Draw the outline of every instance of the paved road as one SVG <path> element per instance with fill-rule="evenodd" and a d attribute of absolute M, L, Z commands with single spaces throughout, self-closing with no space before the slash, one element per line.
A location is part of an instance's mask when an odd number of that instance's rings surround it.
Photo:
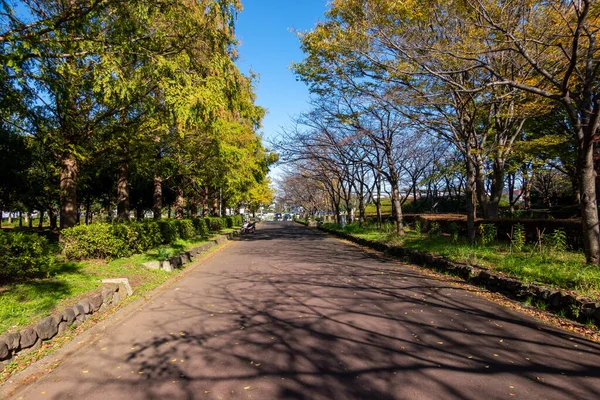
<path fill-rule="evenodd" d="M 61 366 L 14 396 L 25 399 L 322 399 L 571 399 L 600 399 L 600 345 L 537 323 L 530 318 L 494 304 L 461 287 L 420 274 L 417 269 L 378 259 L 355 247 L 291 223 L 263 223 L 254 235 L 233 243 L 139 308 L 126 322 L 113 322 L 95 341 L 71 355 L 65 355 Z"/>

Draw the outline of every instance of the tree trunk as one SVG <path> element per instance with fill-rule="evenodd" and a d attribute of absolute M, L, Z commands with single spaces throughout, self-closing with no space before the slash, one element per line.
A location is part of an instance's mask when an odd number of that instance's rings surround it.
<path fill-rule="evenodd" d="M 378 230 L 381 230 L 382 226 L 382 222 L 381 201 L 381 185 L 379 181 L 378 181 L 376 187 L 377 185 L 377 199 L 375 205 L 376 203 L 377 222 L 377 226 Z"/>
<path fill-rule="evenodd" d="M 218 217 L 220 217 L 219 212 L 219 198 L 218 193 L 214 193 L 213 195 L 212 202 L 212 212 L 213 216 Z"/>
<path fill-rule="evenodd" d="M 176 190 L 175 207 L 175 215 L 177 219 L 181 219 L 184 218 L 184 214 L 185 202 L 184 197 L 183 182 L 181 178 L 182 177 L 178 177 Z"/>
<path fill-rule="evenodd" d="M 91 206 L 89 200 L 86 205 L 86 209 L 85 224 L 88 225 L 91 223 L 90 220 L 90 212 Z"/>
<path fill-rule="evenodd" d="M 396 233 L 403 237 L 404 233 L 403 218 L 402 212 L 399 189 L 397 181 L 391 182 L 392 186 L 392 214 L 394 221 Z"/>
<path fill-rule="evenodd" d="M 60 229 L 76 226 L 77 222 L 78 216 L 77 187 L 78 163 L 74 155 L 68 155 L 63 157 L 61 161 L 60 172 Z"/>
<path fill-rule="evenodd" d="M 20 211 L 18 212 L 19 216 L 19 227 L 22 227 L 23 225 L 23 215 L 22 211 Z"/>
<path fill-rule="evenodd" d="M 130 196 L 129 173 L 129 165 L 127 160 L 123 160 L 120 164 L 118 181 L 117 182 L 117 219 L 121 221 L 129 221 L 130 217 Z"/>
<path fill-rule="evenodd" d="M 153 217 L 156 221 L 161 218 L 162 210 L 162 178 L 159 176 L 155 176 L 153 182 Z"/>
<path fill-rule="evenodd" d="M 581 207 L 584 249 L 587 263 L 592 264 L 600 264 L 600 230 L 598 218 L 598 212 L 595 183 L 596 174 L 594 169 L 593 154 L 593 141 L 582 143 L 578 156 L 578 165 L 580 173 L 580 180 L 579 184 L 581 196 Z"/>
<path fill-rule="evenodd" d="M 466 205 L 467 217 L 467 237 L 470 243 L 475 243 L 476 239 L 475 219 L 476 215 L 475 198 L 475 167 L 472 161 L 468 150 L 467 149 L 466 164 L 467 180 L 465 186 Z"/>
<path fill-rule="evenodd" d="M 26 219 L 28 223 L 28 227 L 31 228 L 33 228 L 33 220 L 32 213 L 33 215 L 33 210 L 29 210 L 26 215 Z"/>
<path fill-rule="evenodd" d="M 49 225 L 51 229 L 56 229 L 57 227 L 57 217 L 53 209 L 51 208 L 48 209 Z"/>
<path fill-rule="evenodd" d="M 498 218 L 499 210 L 499 204 L 501 200 L 504 187 L 504 176 L 505 174 L 504 163 L 500 161 L 495 161 L 494 164 L 492 177 L 492 181 L 489 199 L 487 207 L 488 219 L 494 219 Z"/>
<path fill-rule="evenodd" d="M 38 228 L 43 228 L 43 224 L 44 214 L 45 214 L 43 210 L 40 210 L 39 213 L 40 215 L 38 224 Z M 1 215 L 1 210 L 0 212 L 0 217 Z"/>
<path fill-rule="evenodd" d="M 209 215 L 209 189 L 207 185 L 204 190 L 204 193 L 202 197 L 202 216 L 204 217 L 208 217 Z"/>
<path fill-rule="evenodd" d="M 479 203 L 482 215 L 484 219 L 489 219 L 489 198 L 486 192 L 485 185 L 485 172 L 483 162 L 480 158 L 476 159 L 475 172 L 475 190 L 477 199 Z"/>

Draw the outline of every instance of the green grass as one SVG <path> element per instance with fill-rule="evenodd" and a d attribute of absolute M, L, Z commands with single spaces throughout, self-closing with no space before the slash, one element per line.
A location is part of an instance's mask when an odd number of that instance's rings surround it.
<path fill-rule="evenodd" d="M 145 268 L 142 263 L 159 259 L 159 249 L 154 249 L 145 253 L 126 258 L 118 259 L 108 262 L 101 260 L 94 260 L 82 262 L 60 262 L 52 266 L 45 279 L 38 279 L 0 286 L 0 334 L 18 329 L 34 322 L 50 314 L 54 311 L 59 311 L 66 307 L 74 305 L 77 301 L 91 291 L 97 290 L 102 286 L 100 279 L 127 277 L 134 288 L 134 297 L 143 295 L 161 284 L 174 275 L 161 270 L 153 270 Z M 207 241 L 207 239 L 197 239 L 195 240 L 179 240 L 171 245 L 160 247 L 171 254 L 175 254 L 189 249 Z M 233 228 L 222 232 L 233 231 Z"/>
<path fill-rule="evenodd" d="M 534 249 L 531 245 L 526 245 L 521 252 L 511 251 L 509 243 L 493 243 L 489 245 L 472 245 L 461 239 L 455 242 L 451 237 L 442 235 L 438 236 L 431 236 L 408 230 L 403 238 L 392 233 L 378 231 L 372 226 L 361 228 L 354 224 L 350 224 L 343 231 L 368 239 L 380 241 L 443 256 L 453 261 L 466 263 L 487 268 L 507 274 L 527 283 L 539 283 L 558 288 L 572 290 L 581 295 L 594 298 L 600 298 L 600 267 L 592 265 L 586 265 L 583 253 L 566 251 L 558 252 L 547 250 L 541 253 L 538 248 Z M 336 228 L 336 225 L 328 224 L 329 228 Z"/>

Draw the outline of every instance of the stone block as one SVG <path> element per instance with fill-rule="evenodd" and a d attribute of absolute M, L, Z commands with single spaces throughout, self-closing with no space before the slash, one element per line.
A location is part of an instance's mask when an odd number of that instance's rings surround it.
<path fill-rule="evenodd" d="M 0 342 L 2 342 L 6 343 L 9 351 L 17 350 L 19 349 L 20 335 L 18 332 L 16 333 L 10 333 L 0 336 Z"/>
<path fill-rule="evenodd" d="M 144 263 L 143 264 L 146 268 L 153 269 L 160 269 L 160 266 L 161 262 L 159 261 L 153 261 Z"/>
<path fill-rule="evenodd" d="M 110 305 L 112 301 L 113 296 L 115 292 L 115 290 L 111 289 L 107 289 L 102 291 L 103 305 Z"/>
<path fill-rule="evenodd" d="M 175 268 L 181 266 L 181 258 L 178 256 L 174 256 L 169 259 L 169 261 Z"/>
<path fill-rule="evenodd" d="M 99 308 L 98 312 L 102 312 L 106 311 L 109 307 L 110 306 L 106 304 L 108 303 L 102 303 L 101 307 Z"/>
<path fill-rule="evenodd" d="M 51 339 L 53 337 L 58 333 L 58 327 L 59 323 L 57 323 L 54 317 L 48 317 L 43 319 L 36 325 L 35 329 L 40 339 L 45 340 Z"/>
<path fill-rule="evenodd" d="M 172 264 L 168 261 L 164 261 L 162 264 L 162 269 L 168 272 L 173 272 L 174 270 L 174 268 Z"/>
<path fill-rule="evenodd" d="M 118 291 L 114 293 L 112 299 L 112 304 L 116 306 L 117 305 L 119 304 L 120 300 L 120 295 Z"/>
<path fill-rule="evenodd" d="M 190 262 L 191 261 L 188 255 L 189 254 L 184 253 L 179 256 L 180 260 L 180 264 L 182 265 Z"/>
<path fill-rule="evenodd" d="M 11 353 L 8 347 L 8 344 L 3 341 L 0 340 L 0 361 L 3 360 L 10 358 Z"/>
<path fill-rule="evenodd" d="M 101 294 L 97 294 L 97 295 L 92 296 L 87 300 L 90 302 L 92 310 L 92 312 L 94 312 L 98 311 L 100 307 L 103 303 L 103 297 Z"/>
<path fill-rule="evenodd" d="M 128 279 L 126 278 L 118 278 L 114 279 L 105 279 L 101 281 L 104 283 L 109 283 L 118 285 L 119 289 L 116 290 L 120 290 L 123 286 L 124 287 L 126 291 L 125 295 L 121 291 L 121 298 L 124 298 L 124 296 L 130 296 L 134 293 L 133 292 L 130 284 Z"/>
<path fill-rule="evenodd" d="M 83 308 L 83 312 L 84 314 L 88 314 L 92 312 L 92 306 L 89 300 L 88 299 L 84 299 L 80 301 L 79 301 L 77 305 L 81 305 Z"/>
<path fill-rule="evenodd" d="M 70 324 L 65 321 L 62 321 L 58 326 L 58 333 L 57 333 L 59 336 L 64 334 L 68 329 L 70 325 Z"/>
<path fill-rule="evenodd" d="M 124 284 L 120 284 L 122 285 L 119 285 L 119 290 L 118 292 L 121 300 L 125 299 L 129 294 L 127 290 L 127 289 Z"/>
<path fill-rule="evenodd" d="M 85 310 L 83 305 L 79 304 L 78 304 L 74 306 L 72 308 L 76 319 L 79 315 L 85 314 Z"/>
<path fill-rule="evenodd" d="M 38 338 L 37 332 L 33 329 L 33 328 L 29 327 L 24 329 L 19 332 L 20 336 L 19 348 L 23 349 L 28 348 L 34 345 L 36 342 Z"/>

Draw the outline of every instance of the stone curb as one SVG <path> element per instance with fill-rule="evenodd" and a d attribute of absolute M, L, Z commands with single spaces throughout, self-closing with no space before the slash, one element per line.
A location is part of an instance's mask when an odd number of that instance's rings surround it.
<path fill-rule="evenodd" d="M 561 313 L 574 321 L 587 322 L 592 318 L 600 327 L 600 301 L 582 297 L 578 297 L 561 290 L 551 289 L 540 285 L 524 283 L 516 279 L 497 274 L 485 269 L 451 261 L 443 257 L 398 246 L 392 246 L 381 242 L 365 239 L 349 234 L 319 227 L 320 230 L 369 248 L 383 252 L 388 255 L 405 260 L 411 263 L 443 271 L 459 277 L 468 282 L 480 285 L 493 292 L 499 292 L 509 297 L 522 301 L 530 298 L 532 303 L 545 304 L 550 310 Z"/>
<path fill-rule="evenodd" d="M 192 262 L 194 258 L 207 252 L 211 248 L 217 245 L 221 245 L 228 240 L 230 240 L 239 235 L 237 231 L 219 236 L 216 238 L 192 249 L 173 256 L 166 260 L 160 261 L 154 261 L 143 263 L 144 266 L 150 269 L 161 269 L 171 273 L 176 269 L 181 267 L 186 264 Z"/>
<path fill-rule="evenodd" d="M 40 347 L 42 342 L 63 334 L 71 326 L 78 326 L 90 318 L 93 313 L 103 311 L 109 307 L 117 305 L 120 301 L 133 293 L 127 278 L 106 281 L 119 281 L 117 282 L 108 282 L 102 289 L 101 293 L 97 293 L 81 300 L 75 305 L 45 318 L 34 325 L 26 327 L 15 333 L 8 333 L 0 336 L 0 361 L 11 361 L 15 355 L 32 351 Z"/>

